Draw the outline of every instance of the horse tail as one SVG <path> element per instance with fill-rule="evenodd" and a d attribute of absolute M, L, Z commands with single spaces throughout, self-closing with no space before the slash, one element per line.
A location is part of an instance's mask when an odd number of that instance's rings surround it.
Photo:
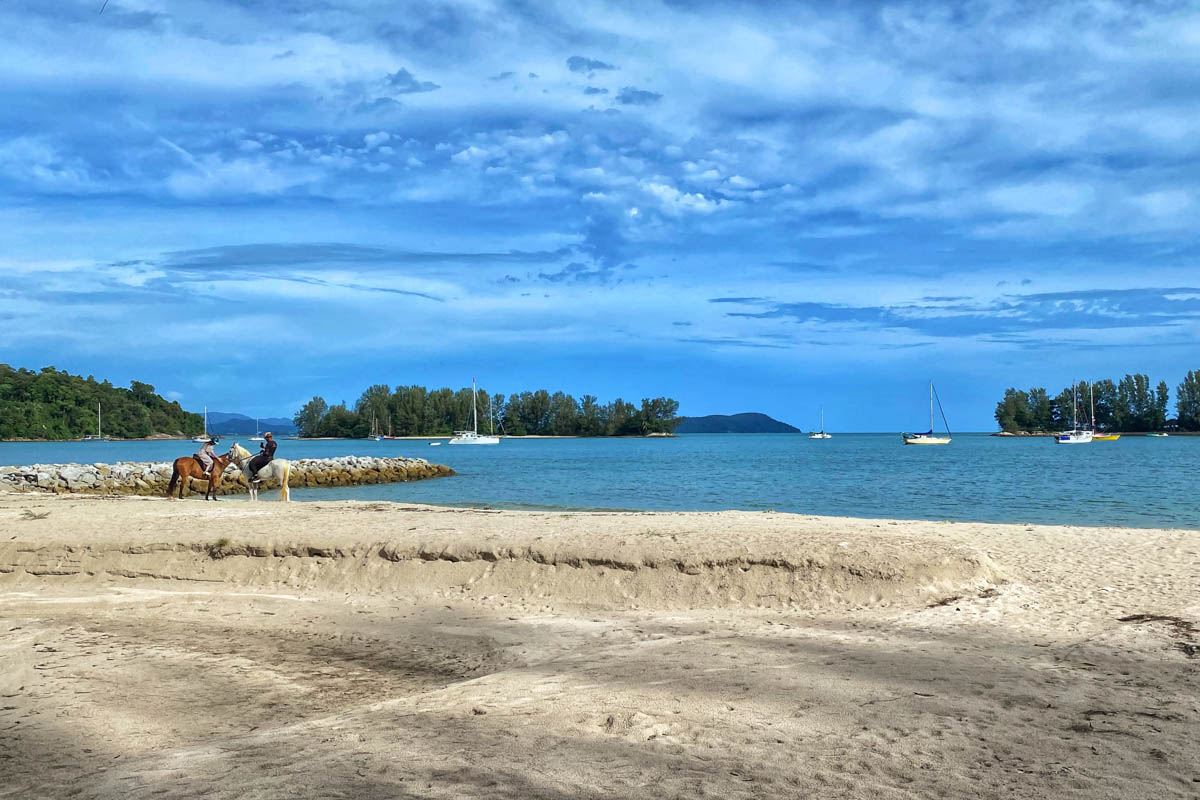
<path fill-rule="evenodd" d="M 281 500 L 285 502 L 290 501 L 290 492 L 289 488 L 290 470 L 291 465 L 290 462 L 285 460 L 283 466 L 283 473 L 281 477 Z"/>
<path fill-rule="evenodd" d="M 167 498 L 171 496 L 180 478 L 179 469 L 177 465 L 173 465 L 172 476 L 167 489 L 166 494 Z"/>

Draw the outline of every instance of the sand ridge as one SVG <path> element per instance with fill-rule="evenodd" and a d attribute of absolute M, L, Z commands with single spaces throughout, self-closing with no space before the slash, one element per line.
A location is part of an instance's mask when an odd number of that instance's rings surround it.
<path fill-rule="evenodd" d="M 576 515 L 450 510 L 380 504 L 266 504 L 67 499 L 0 498 L 0 602 L 0 797 L 705 797 L 1195 797 L 1200 781 L 1194 758 L 1200 738 L 1194 623 L 1200 616 L 1200 533 L 848 520 L 745 513 Z M 803 576 L 790 603 L 718 590 L 668 603 L 676 579 L 714 588 L 727 578 L 759 586 L 758 569 Z M 571 594 L 579 576 L 604 571 L 606 581 Z M 810 579 L 819 570 L 872 585 Z M 206 552 L 224 534 L 228 553 Z M 506 560 L 524 571 L 495 575 Z"/>

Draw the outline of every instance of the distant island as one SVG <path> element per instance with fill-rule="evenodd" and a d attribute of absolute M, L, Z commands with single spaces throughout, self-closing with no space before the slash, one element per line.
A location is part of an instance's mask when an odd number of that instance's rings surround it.
<path fill-rule="evenodd" d="M 1043 388 L 1037 387 L 1026 391 L 1009 387 L 997 405 L 994 416 L 1001 431 L 1008 433 L 1042 433 L 1066 430 L 1077 424 L 1100 431 L 1129 432 L 1148 432 L 1165 430 L 1200 431 L 1200 370 L 1188 372 L 1175 390 L 1177 418 L 1168 419 L 1170 395 L 1166 381 L 1152 385 L 1149 376 L 1142 374 L 1127 374 L 1118 381 L 1106 380 L 1083 382 L 1065 388 L 1053 397 Z"/>
<path fill-rule="evenodd" d="M 100 433 L 113 438 L 133 439 L 153 437 L 193 436 L 202 432 L 202 416 L 184 411 L 178 403 L 161 398 L 150 384 L 132 380 L 129 388 L 116 387 L 109 382 L 73 375 L 50 366 L 37 371 L 0 364 L 0 439 L 49 440 L 70 440 Z M 98 431 L 98 405 L 100 409 L 101 426 Z"/>
<path fill-rule="evenodd" d="M 642 436 L 671 433 L 676 427 L 678 402 L 670 398 L 643 398 L 639 407 L 620 398 L 604 404 L 590 394 L 577 399 L 568 394 L 541 389 L 508 395 L 492 394 L 480 388 L 473 399 L 472 389 L 430 389 L 418 385 L 390 387 L 381 383 L 365 389 L 352 409 L 343 404 L 330 406 L 322 397 L 315 397 L 294 414 L 293 421 L 301 437 L 363 438 L 373 434 L 401 436 L 441 436 L 472 428 L 472 415 L 477 412 L 479 432 L 518 436 Z"/>
<path fill-rule="evenodd" d="M 731 415 L 711 415 L 699 417 L 682 417 L 675 428 L 675 432 L 680 434 L 689 433 L 802 433 L 799 429 L 763 414 L 750 412 Z"/>

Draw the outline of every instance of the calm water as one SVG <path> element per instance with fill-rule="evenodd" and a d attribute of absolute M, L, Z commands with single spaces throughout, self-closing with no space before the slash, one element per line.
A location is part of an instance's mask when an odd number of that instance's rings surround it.
<path fill-rule="evenodd" d="M 947 447 L 904 447 L 897 434 L 844 434 L 819 442 L 797 435 L 770 435 L 687 435 L 672 439 L 503 440 L 499 446 L 429 447 L 425 441 L 280 441 L 279 456 L 292 458 L 367 455 L 421 457 L 453 467 L 459 475 L 448 479 L 344 489 L 301 489 L 293 491 L 294 500 L 381 499 L 448 505 L 519 508 L 688 510 L 761 509 L 840 516 L 1190 528 L 1200 529 L 1199 437 L 1135 438 L 1077 446 L 1056 446 L 1047 439 L 1008 439 L 959 433 Z M 0 464 L 169 460 L 193 452 L 190 441 L 112 443 L 0 443 Z M 218 448 L 222 452 L 233 441 L 246 437 L 226 437 Z"/>

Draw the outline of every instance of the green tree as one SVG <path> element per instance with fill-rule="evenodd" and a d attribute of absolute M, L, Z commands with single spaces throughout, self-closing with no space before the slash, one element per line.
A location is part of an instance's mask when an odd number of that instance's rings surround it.
<path fill-rule="evenodd" d="M 1178 423 L 1180 430 L 1193 431 L 1200 431 L 1200 370 L 1188 371 L 1176 390 L 1176 410 Z"/>
<path fill-rule="evenodd" d="M 293 417 L 293 423 L 297 426 L 300 436 L 305 437 L 317 436 L 322 421 L 328 411 L 328 405 L 323 398 L 316 396 L 303 406 Z"/>

